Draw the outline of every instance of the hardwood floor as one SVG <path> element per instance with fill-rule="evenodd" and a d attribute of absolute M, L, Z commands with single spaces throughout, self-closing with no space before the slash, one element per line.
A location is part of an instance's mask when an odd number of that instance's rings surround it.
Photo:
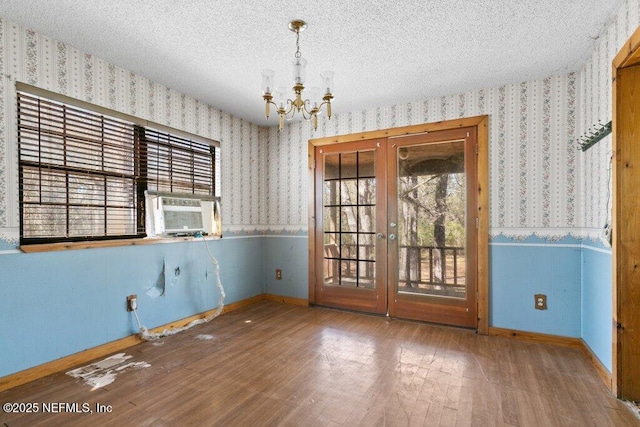
<path fill-rule="evenodd" d="M 317 308 L 307 308 L 266 301 L 224 315 L 211 322 L 155 343 L 149 342 L 128 349 L 129 362 L 147 362 L 151 367 L 120 370 L 113 383 L 94 390 L 83 381 L 60 373 L 0 393 L 0 403 L 39 403 L 39 412 L 34 414 L 0 413 L 0 426 L 53 425 L 233 425 L 350 426 L 354 425 L 499 426 L 635 426 L 640 422 L 627 406 L 611 395 L 580 350 L 479 335 L 471 331 Z M 54 402 L 88 404 L 93 413 L 42 413 L 44 403 L 55 410 Z M 112 406 L 111 412 L 97 413 L 96 403 Z"/>

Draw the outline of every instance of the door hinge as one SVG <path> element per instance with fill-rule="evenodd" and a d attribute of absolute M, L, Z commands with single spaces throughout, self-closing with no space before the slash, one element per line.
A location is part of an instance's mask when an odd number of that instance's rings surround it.
<path fill-rule="evenodd" d="M 475 145 L 475 153 L 477 157 L 479 153 L 479 148 L 477 142 Z"/>
<path fill-rule="evenodd" d="M 467 132 L 466 135 L 467 138 L 470 137 L 470 132 Z"/>
<path fill-rule="evenodd" d="M 477 216 L 475 219 L 475 224 L 477 230 L 479 227 L 479 219 Z"/>

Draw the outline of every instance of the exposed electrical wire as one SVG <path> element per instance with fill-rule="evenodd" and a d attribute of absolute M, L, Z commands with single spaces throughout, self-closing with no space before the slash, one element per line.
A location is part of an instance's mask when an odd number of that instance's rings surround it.
<path fill-rule="evenodd" d="M 606 201 L 607 223 L 609 219 L 610 210 L 611 190 L 612 173 L 613 159 L 613 154 L 611 154 L 609 159 L 609 163 L 607 173 L 607 197 Z"/>
<path fill-rule="evenodd" d="M 171 329 L 166 329 L 158 333 L 151 332 L 141 324 L 137 312 L 137 306 L 132 309 L 137 322 L 139 330 L 138 335 L 144 340 L 151 341 L 176 334 L 189 329 L 197 325 L 209 322 L 217 317 L 222 313 L 224 306 L 225 292 L 221 282 L 218 261 L 211 252 L 204 235 L 198 234 L 202 238 L 213 265 L 216 279 L 216 285 L 220 295 L 218 307 L 212 314 L 204 318 L 194 320 L 183 327 Z"/>
<path fill-rule="evenodd" d="M 607 175 L 607 191 L 605 213 L 606 213 L 605 222 L 601 235 L 601 241 L 608 246 L 612 246 L 612 233 L 610 219 L 610 215 L 611 211 L 610 207 L 611 195 L 611 187 L 613 159 L 613 155 L 611 153 L 609 160 Z"/>

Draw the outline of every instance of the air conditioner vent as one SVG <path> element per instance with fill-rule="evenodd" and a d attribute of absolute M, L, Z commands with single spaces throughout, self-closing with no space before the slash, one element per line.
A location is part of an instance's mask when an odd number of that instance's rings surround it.
<path fill-rule="evenodd" d="M 168 235 L 188 235 L 203 232 L 209 234 L 220 234 L 220 217 L 219 198 L 213 197 L 187 195 L 187 196 L 169 193 L 161 194 L 147 194 L 146 200 L 147 204 L 147 236 Z"/>

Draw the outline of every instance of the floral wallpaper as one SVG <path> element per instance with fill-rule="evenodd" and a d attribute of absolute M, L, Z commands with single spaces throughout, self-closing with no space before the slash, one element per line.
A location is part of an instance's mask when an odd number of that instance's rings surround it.
<path fill-rule="evenodd" d="M 257 126 L 60 42 L 0 18 L 0 241 L 16 242 L 18 236 L 17 147 L 15 132 L 15 82 L 19 81 L 220 141 L 224 232 L 235 234 L 305 234 L 307 229 L 307 139 L 488 114 L 489 118 L 490 235 L 521 239 L 535 236 L 555 241 L 567 236 L 595 238 L 610 216 L 609 165 L 611 138 L 607 138 L 585 153 L 578 150 L 575 139 L 599 122 L 605 123 L 611 119 L 610 60 L 639 24 L 640 4 L 637 0 L 624 0 L 615 19 L 605 27 L 594 44 L 594 50 L 582 70 L 537 80 L 336 115 L 329 120 L 323 117 L 315 133 L 308 122 L 290 122 L 283 131 Z"/>
<path fill-rule="evenodd" d="M 523 238 L 532 234 L 552 238 L 560 238 L 575 231 L 580 222 L 576 183 L 580 165 L 574 141 L 576 137 L 576 100 L 578 88 L 578 74 L 570 73 L 566 75 L 426 100 L 337 115 L 328 120 L 324 117 L 315 133 L 308 122 L 290 123 L 282 133 L 275 128 L 269 128 L 268 163 L 274 166 L 265 180 L 268 190 L 268 223 L 271 228 L 307 229 L 307 177 L 306 164 L 308 139 L 411 125 L 485 114 L 489 115 L 490 145 L 490 219 L 492 234 Z"/>
<path fill-rule="evenodd" d="M 535 236 L 554 241 L 567 237 L 599 239 L 603 225 L 610 220 L 611 200 L 610 162 L 611 150 L 611 136 L 586 152 L 579 151 L 576 139 L 591 127 L 611 120 L 611 61 L 620 48 L 640 24 L 640 1 L 624 0 L 614 20 L 607 24 L 594 44 L 593 52 L 582 70 L 542 79 L 408 103 L 336 115 L 330 121 L 324 117 L 315 133 L 308 123 L 290 123 L 281 134 L 276 128 L 269 128 L 268 164 L 278 164 L 277 171 L 270 171 L 265 183 L 268 189 L 268 227 L 305 230 L 307 226 L 306 204 L 298 204 L 297 200 L 307 200 L 307 170 L 298 170 L 307 157 L 307 145 L 296 141 L 410 125 L 484 114 L 489 115 L 490 183 L 490 232 L 492 237 L 502 236 L 522 240 Z M 284 168 L 289 173 L 277 175 Z"/>
<path fill-rule="evenodd" d="M 579 102 L 581 106 L 581 115 L 578 126 L 578 136 L 583 135 L 600 124 L 608 123 L 612 118 L 612 60 L 640 24 L 640 2 L 636 0 L 625 0 L 616 17 L 600 34 L 595 44 L 592 54 L 580 74 Z M 611 170 L 612 138 L 609 136 L 585 152 L 579 152 L 581 167 L 583 217 L 581 219 L 584 236 L 592 240 L 597 240 L 605 223 L 611 223 L 612 192 Z"/>
<path fill-rule="evenodd" d="M 15 82 L 19 81 L 122 112 L 219 141 L 221 145 L 221 166 L 223 222 L 226 233 L 248 226 L 255 227 L 266 222 L 266 215 L 260 207 L 263 200 L 264 148 L 261 142 L 265 140 L 266 130 L 154 82 L 35 32 L 0 18 L 0 122 L 0 240 L 16 244 L 18 236 L 18 189 Z"/>

